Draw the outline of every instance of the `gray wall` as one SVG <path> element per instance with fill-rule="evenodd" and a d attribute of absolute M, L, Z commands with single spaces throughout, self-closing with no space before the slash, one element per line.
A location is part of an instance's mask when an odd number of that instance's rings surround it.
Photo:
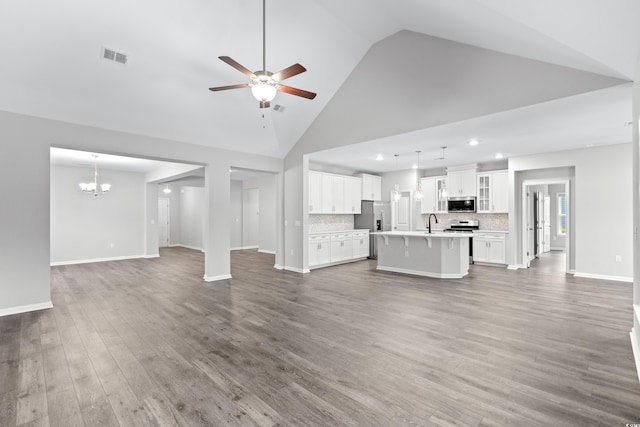
<path fill-rule="evenodd" d="M 518 157 L 509 160 L 510 211 L 509 220 L 510 225 L 508 261 L 510 265 L 522 265 L 522 252 L 511 248 L 521 248 L 522 230 L 521 220 L 522 200 L 521 182 L 526 179 L 543 179 L 566 178 L 568 172 L 558 174 L 554 172 L 546 173 L 552 168 L 559 170 L 573 168 L 575 176 L 572 180 L 570 195 L 571 199 L 570 236 L 573 247 L 571 264 L 576 273 L 615 278 L 633 278 L 633 241 L 632 236 L 633 218 L 631 197 L 632 193 L 632 180 L 631 143 L 605 146 Z M 616 227 L 601 226 L 605 220 L 611 216 L 615 211 Z M 616 255 L 621 255 L 622 262 L 615 262 Z"/>
<path fill-rule="evenodd" d="M 192 187 L 184 186 L 180 188 L 180 245 L 196 249 L 203 249 L 204 222 L 205 202 L 204 197 L 205 189 L 201 187 Z"/>
<path fill-rule="evenodd" d="M 231 249 L 236 249 L 241 248 L 242 244 L 242 181 L 233 180 L 231 181 L 230 200 L 231 211 L 230 232 L 230 245 Z"/>
<path fill-rule="evenodd" d="M 0 233 L 3 237 L 0 252 L 0 315 L 30 310 L 50 303 L 50 146 L 55 146 L 86 151 L 200 164 L 205 164 L 205 276 L 207 280 L 220 280 L 230 277 L 229 230 L 230 207 L 229 202 L 230 178 L 229 170 L 230 166 L 278 173 L 282 172 L 283 161 L 279 159 L 190 144 L 38 118 L 0 111 L 0 176 L 7 184 L 20 177 L 19 185 L 5 185 L 2 190 L 3 205 L 0 211 Z M 157 208 L 157 184 L 145 186 L 145 229 L 148 235 L 153 234 L 154 228 L 150 221 Z M 282 265 L 283 244 L 279 240 L 275 264 Z M 145 252 L 152 249 L 154 241 L 157 253 L 157 238 L 145 238 Z M 276 236 L 282 236 L 281 220 L 275 223 Z M 279 191 L 280 204 L 283 196 Z"/>
<path fill-rule="evenodd" d="M 77 184 L 93 180 L 93 168 L 51 165 L 51 202 L 50 206 L 51 224 L 51 263 L 71 263 L 78 261 L 142 256 L 144 248 L 144 178 L 142 174 L 99 169 L 99 183 L 109 182 L 113 187 L 109 193 L 97 197 L 81 192 Z"/>
<path fill-rule="evenodd" d="M 275 253 L 276 249 L 276 237 L 275 230 L 272 225 L 276 221 L 277 187 L 277 177 L 274 175 L 267 175 L 262 177 L 245 180 L 243 183 L 243 188 L 259 188 L 259 210 L 260 214 L 259 221 L 258 245 L 261 252 Z"/>

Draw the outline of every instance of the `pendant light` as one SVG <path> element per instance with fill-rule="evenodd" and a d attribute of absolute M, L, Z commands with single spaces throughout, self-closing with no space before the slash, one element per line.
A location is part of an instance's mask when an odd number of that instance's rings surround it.
<path fill-rule="evenodd" d="M 98 183 L 97 178 L 98 174 L 97 169 L 97 159 L 98 155 L 93 155 L 94 161 L 94 181 L 87 183 L 80 183 L 79 185 L 82 191 L 90 194 L 96 197 L 102 194 L 109 192 L 111 185 L 107 183 L 104 183 L 99 186 L 100 192 L 98 190 Z"/>
<path fill-rule="evenodd" d="M 171 189 L 169 186 L 169 184 L 165 184 L 165 188 L 163 190 L 164 193 L 167 194 L 171 193 L 172 190 Z"/>
<path fill-rule="evenodd" d="M 442 199 L 446 199 L 448 195 L 446 187 L 446 179 L 442 179 L 442 187 L 440 190 L 440 198 Z M 444 165 L 445 157 L 445 152 L 446 146 L 442 146 L 443 153 L 442 158 L 443 170 L 443 174 L 444 176 L 446 172 L 445 169 L 445 163 Z"/>
<path fill-rule="evenodd" d="M 421 151 L 417 149 L 416 154 L 417 152 L 417 158 L 416 179 L 416 189 L 414 193 L 414 196 L 416 200 L 422 200 L 424 196 L 421 188 L 420 175 L 419 177 L 420 161 L 420 155 Z"/>
<path fill-rule="evenodd" d="M 401 195 L 399 185 L 397 182 L 394 186 L 394 190 L 392 193 L 393 199 L 394 201 L 398 201 L 400 199 Z M 398 169 L 398 160 L 399 154 L 394 154 L 395 160 L 395 170 L 397 173 Z"/>

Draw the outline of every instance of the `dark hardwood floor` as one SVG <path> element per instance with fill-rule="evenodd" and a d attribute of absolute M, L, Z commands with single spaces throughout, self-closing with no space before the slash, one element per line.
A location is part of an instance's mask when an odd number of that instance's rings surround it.
<path fill-rule="evenodd" d="M 52 268 L 53 309 L 0 318 L 0 426 L 176 426 L 598 426 L 619 426 L 640 421 L 640 386 L 632 357 L 629 334 L 632 324 L 632 285 L 624 283 L 579 279 L 563 274 L 563 254 L 550 254 L 534 262 L 532 269 L 515 271 L 472 265 L 469 277 L 458 280 L 438 280 L 376 272 L 374 260 L 316 270 L 307 275 L 273 270 L 274 257 L 252 251 L 232 252 L 232 281 L 203 283 L 203 257 L 200 252 L 181 248 L 162 249 L 160 258 L 56 267 Z"/>

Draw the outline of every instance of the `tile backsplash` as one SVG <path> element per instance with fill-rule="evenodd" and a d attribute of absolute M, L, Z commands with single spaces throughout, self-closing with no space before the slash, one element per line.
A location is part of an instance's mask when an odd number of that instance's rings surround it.
<path fill-rule="evenodd" d="M 508 214 L 504 213 L 489 214 L 481 213 L 476 213 L 454 214 L 445 213 L 441 214 L 436 214 L 439 223 L 435 225 L 436 229 L 448 228 L 451 220 L 458 220 L 462 219 L 469 220 L 478 220 L 480 229 L 483 230 L 508 231 L 509 227 L 508 220 Z M 428 215 L 421 214 L 422 222 L 415 225 L 418 227 L 423 229 L 428 219 Z M 433 221 L 431 226 L 434 227 Z"/>
<path fill-rule="evenodd" d="M 309 233 L 318 232 L 338 231 L 353 230 L 354 228 L 354 215 L 350 214 L 337 215 L 325 214 L 309 214 Z"/>

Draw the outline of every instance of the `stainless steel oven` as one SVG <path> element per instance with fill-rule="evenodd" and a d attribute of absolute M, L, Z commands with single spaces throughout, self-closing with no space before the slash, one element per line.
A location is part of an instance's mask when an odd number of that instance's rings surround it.
<path fill-rule="evenodd" d="M 443 231 L 448 232 L 472 232 L 475 230 L 479 230 L 479 220 L 451 220 L 448 228 Z M 471 236 L 469 239 L 469 260 L 470 264 L 473 263 L 473 239 Z"/>

